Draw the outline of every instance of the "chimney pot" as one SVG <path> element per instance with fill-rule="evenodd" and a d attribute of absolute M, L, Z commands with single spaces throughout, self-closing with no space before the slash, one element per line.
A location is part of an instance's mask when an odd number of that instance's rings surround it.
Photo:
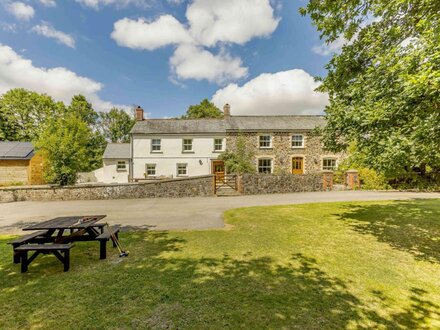
<path fill-rule="evenodd" d="M 230 111 L 230 105 L 227 103 L 226 103 L 223 108 L 223 111 L 224 117 L 229 117 L 231 116 Z"/>
<path fill-rule="evenodd" d="M 138 105 L 135 111 L 135 116 L 137 121 L 143 121 L 144 119 L 144 110 L 139 106 Z"/>

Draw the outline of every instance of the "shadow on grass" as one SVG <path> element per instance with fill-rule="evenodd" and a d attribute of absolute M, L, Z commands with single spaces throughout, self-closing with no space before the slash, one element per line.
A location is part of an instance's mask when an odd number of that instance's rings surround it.
<path fill-rule="evenodd" d="M 379 241 L 387 243 L 397 249 L 405 251 L 413 255 L 416 259 L 428 261 L 434 263 L 440 263 L 440 204 L 438 200 L 415 200 L 411 201 L 397 201 L 390 204 L 358 205 L 350 205 L 349 210 L 342 214 L 338 214 L 342 220 L 347 221 L 354 230 L 361 233 L 374 235 Z"/>
<path fill-rule="evenodd" d="M 35 267 L 27 274 L 12 273 L 15 266 L 2 256 L 0 260 L 1 295 L 0 302 L 0 320 L 8 328 L 28 328 L 36 324 L 43 328 L 54 327 L 62 319 L 65 328 L 137 328 L 160 329 L 212 328 L 274 328 L 317 329 L 370 328 L 380 325 L 390 328 L 422 328 L 438 307 L 423 298 L 425 291 L 418 289 L 412 290 L 411 305 L 398 314 L 391 314 L 386 319 L 376 311 L 364 305 L 362 301 L 351 293 L 343 281 L 321 270 L 316 260 L 301 254 L 292 254 L 288 264 L 280 264 L 268 257 L 254 258 L 252 252 L 233 257 L 226 254 L 218 258 L 188 258 L 184 253 L 186 240 L 162 232 L 137 232 L 121 235 L 131 253 L 130 256 L 117 263 L 118 258 L 110 257 L 108 261 L 97 262 L 97 246 L 79 245 L 72 261 L 72 270 L 64 275 L 58 267 L 42 264 Z M 380 292 L 374 292 L 371 296 L 386 307 L 387 301 Z"/>

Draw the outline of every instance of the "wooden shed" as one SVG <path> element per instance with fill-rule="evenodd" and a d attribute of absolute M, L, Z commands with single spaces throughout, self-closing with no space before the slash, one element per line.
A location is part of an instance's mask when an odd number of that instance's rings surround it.
<path fill-rule="evenodd" d="M 31 185 L 43 184 L 43 160 L 41 155 L 35 152 L 34 147 L 31 142 L 23 142 L 7 141 L 5 142 L 0 142 L 0 185 L 14 185 L 18 184 Z"/>

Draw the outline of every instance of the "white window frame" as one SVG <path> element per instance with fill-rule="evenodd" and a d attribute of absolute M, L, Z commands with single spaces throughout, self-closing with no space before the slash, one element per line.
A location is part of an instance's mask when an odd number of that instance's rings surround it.
<path fill-rule="evenodd" d="M 214 152 L 220 152 L 224 151 L 224 143 L 223 138 L 214 138 Z M 220 144 L 216 143 L 216 141 L 220 141 L 221 145 L 220 143 L 221 148 L 219 149 L 215 148 Z"/>
<path fill-rule="evenodd" d="M 274 162 L 272 158 L 266 158 L 262 157 L 257 159 L 257 173 L 262 174 L 272 174 L 273 172 Z M 270 171 L 268 172 L 260 172 L 260 161 L 270 161 Z M 267 165 L 266 165 L 263 167 L 267 168 Z"/>
<path fill-rule="evenodd" d="M 176 166 L 176 176 L 181 177 L 189 176 L 188 175 L 188 164 L 186 163 L 178 163 Z M 185 168 L 185 174 L 179 174 L 179 168 L 180 166 L 184 166 Z"/>
<path fill-rule="evenodd" d="M 272 148 L 272 136 L 269 134 L 261 134 L 260 136 L 259 134 L 258 140 L 258 144 L 260 149 L 268 149 Z M 269 137 L 269 146 L 262 146 L 261 143 L 263 142 L 262 139 L 264 137 Z M 268 141 L 263 141 L 266 142 Z"/>
<path fill-rule="evenodd" d="M 303 134 L 293 134 L 291 137 L 291 148 L 294 149 L 301 149 L 305 147 L 305 138 Z M 301 145 L 300 146 L 296 146 L 295 147 L 294 142 L 298 142 L 301 141 Z M 301 136 L 301 140 L 294 140 L 294 137 L 298 137 Z"/>
<path fill-rule="evenodd" d="M 151 139 L 151 152 L 154 153 L 158 153 L 162 152 L 161 141 L 161 139 Z M 159 144 L 155 144 L 154 141 L 159 141 Z M 158 146 L 160 148 L 156 150 L 154 148 Z"/>
<path fill-rule="evenodd" d="M 149 163 L 145 165 L 145 172 L 147 176 L 156 176 L 157 174 L 157 164 L 153 163 Z M 147 167 L 152 166 L 154 167 L 154 174 L 149 174 L 148 171 L 149 173 L 149 168 Z"/>
<path fill-rule="evenodd" d="M 183 140 L 182 138 L 182 152 L 185 153 L 192 153 L 193 151 L 193 139 L 188 138 L 184 138 Z M 185 149 L 185 145 L 186 146 L 189 145 L 191 146 L 191 149 Z M 184 142 L 187 141 L 191 141 L 190 144 Z"/>
<path fill-rule="evenodd" d="M 338 165 L 337 160 L 335 157 L 323 157 L 322 160 L 321 165 L 322 163 L 322 170 L 327 171 L 334 171 L 336 170 Z M 332 166 L 325 166 L 324 163 L 326 161 L 334 161 L 334 167 Z"/>
<path fill-rule="evenodd" d="M 124 160 L 118 160 L 116 164 L 116 169 L 118 172 L 122 172 L 127 171 L 127 162 Z"/>

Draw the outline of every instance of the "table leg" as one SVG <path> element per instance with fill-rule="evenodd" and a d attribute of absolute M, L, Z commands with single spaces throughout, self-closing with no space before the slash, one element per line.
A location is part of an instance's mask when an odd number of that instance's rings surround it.
<path fill-rule="evenodd" d="M 23 273 L 27 272 L 28 268 L 28 252 L 26 251 L 22 252 L 21 253 L 21 273 Z"/>
<path fill-rule="evenodd" d="M 20 263 L 20 253 L 16 251 L 15 252 L 15 248 L 19 246 L 20 245 L 13 244 L 13 260 L 14 264 L 16 264 Z"/>
<path fill-rule="evenodd" d="M 101 259 L 106 259 L 106 245 L 107 241 L 105 240 L 100 240 L 100 259 L 103 260 Z"/>
<path fill-rule="evenodd" d="M 67 272 L 69 270 L 70 266 L 70 250 L 65 250 L 64 255 L 64 272 Z"/>

